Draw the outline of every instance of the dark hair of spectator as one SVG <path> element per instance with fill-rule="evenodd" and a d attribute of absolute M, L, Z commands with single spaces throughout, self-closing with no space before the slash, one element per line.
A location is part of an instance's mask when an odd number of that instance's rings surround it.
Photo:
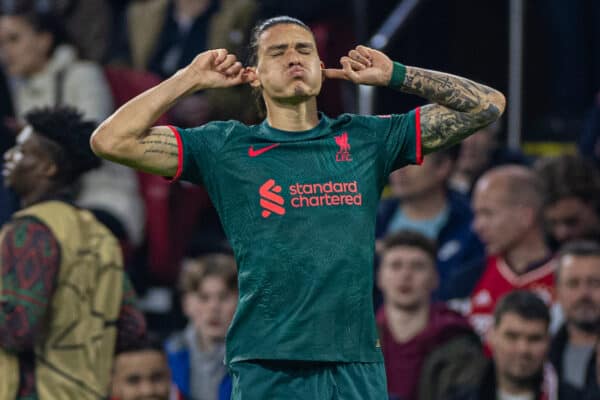
<path fill-rule="evenodd" d="M 49 33 L 52 37 L 52 44 L 48 58 L 60 44 L 68 42 L 68 36 L 62 20 L 57 14 L 49 10 L 37 10 L 36 7 L 29 5 L 28 2 L 21 2 L 17 1 L 13 7 L 2 7 L 1 15 L 20 17 L 37 33 Z"/>
<path fill-rule="evenodd" d="M 576 155 L 563 155 L 563 156 L 540 159 L 535 166 L 543 182 L 546 194 L 546 205 L 550 205 L 554 204 L 560 200 L 569 197 L 575 197 L 593 206 L 600 213 L 600 175 L 593 162 Z"/>
<path fill-rule="evenodd" d="M 435 242 L 422 234 L 414 231 L 403 230 L 385 237 L 383 241 L 382 254 L 391 249 L 397 247 L 411 247 L 420 249 L 430 257 L 433 263 L 435 263 L 437 258 L 437 246 Z"/>
<path fill-rule="evenodd" d="M 558 263 L 558 267 L 556 271 L 556 277 L 558 278 L 560 275 L 560 271 L 562 267 L 562 261 L 565 256 L 595 257 L 600 257 L 600 243 L 590 240 L 574 240 L 564 244 L 559 250 Z"/>
<path fill-rule="evenodd" d="M 219 277 L 223 280 L 228 290 L 237 292 L 237 269 L 234 257 L 228 254 L 215 253 L 211 253 L 185 262 L 179 276 L 178 283 L 178 287 L 181 293 L 185 293 L 196 292 L 199 288 L 202 282 L 208 277 Z"/>
<path fill-rule="evenodd" d="M 115 355 L 117 355 L 129 353 L 133 353 L 149 351 L 155 351 L 160 353 L 165 354 L 163 343 L 158 336 L 152 333 L 148 333 L 142 337 L 137 340 L 131 341 L 124 345 L 117 347 L 115 351 Z"/>
<path fill-rule="evenodd" d="M 540 297 L 533 292 L 526 290 L 516 290 L 510 292 L 502 297 L 497 304 L 494 311 L 494 323 L 496 327 L 501 323 L 502 317 L 506 314 L 513 313 L 526 320 L 533 321 L 542 321 L 549 325 L 550 323 L 550 316 L 549 309 Z"/>
<path fill-rule="evenodd" d="M 298 19 L 287 16 L 277 16 L 260 22 L 252 29 L 248 65 L 252 66 L 256 66 L 258 62 L 258 52 L 260 37 L 267 30 L 275 26 L 283 24 L 295 24 L 305 29 L 312 34 L 312 31 L 308 25 Z M 262 88 L 254 88 L 253 92 L 256 97 L 256 101 L 259 112 L 263 117 L 266 113 L 266 109 L 262 97 Z"/>
<path fill-rule="evenodd" d="M 100 165 L 100 161 L 91 150 L 89 143 L 90 138 L 96 126 L 94 121 L 83 120 L 81 113 L 72 107 L 61 107 L 59 108 L 47 108 L 35 109 L 27 113 L 25 117 L 28 124 L 33 128 L 34 132 L 45 139 L 47 143 L 46 149 L 58 168 L 57 178 L 58 183 L 67 185 L 72 183 L 82 174 Z"/>

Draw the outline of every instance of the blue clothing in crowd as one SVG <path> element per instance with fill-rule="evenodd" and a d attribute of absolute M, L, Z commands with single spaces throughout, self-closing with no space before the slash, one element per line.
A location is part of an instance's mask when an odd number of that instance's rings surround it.
<path fill-rule="evenodd" d="M 196 333 L 192 326 L 188 326 L 184 331 L 175 335 L 167 341 L 166 346 L 167 359 L 172 375 L 172 380 L 185 397 L 195 400 L 211 399 L 230 400 L 232 383 L 224 364 L 224 343 L 210 354 L 202 353 L 196 343 Z M 211 388 L 212 384 L 216 386 L 215 376 L 218 381 L 218 387 Z"/>

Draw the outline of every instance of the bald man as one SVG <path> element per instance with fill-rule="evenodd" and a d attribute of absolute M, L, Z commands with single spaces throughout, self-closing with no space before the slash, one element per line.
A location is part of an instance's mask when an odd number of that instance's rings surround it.
<path fill-rule="evenodd" d="M 549 306 L 554 300 L 554 277 L 555 261 L 551 251 L 545 241 L 542 218 L 542 209 L 544 201 L 543 187 L 536 174 L 528 167 L 508 165 L 491 169 L 477 181 L 473 196 L 473 207 L 475 215 L 473 227 L 485 246 L 487 257 L 485 269 L 470 298 L 470 322 L 484 339 L 493 321 L 493 311 L 498 299 L 505 294 L 515 289 L 530 289 L 537 293 Z"/>

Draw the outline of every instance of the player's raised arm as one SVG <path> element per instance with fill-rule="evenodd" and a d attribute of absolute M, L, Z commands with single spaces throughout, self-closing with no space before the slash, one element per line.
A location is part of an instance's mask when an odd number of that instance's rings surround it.
<path fill-rule="evenodd" d="M 433 103 L 422 107 L 420 115 L 422 144 L 424 152 L 431 152 L 458 142 L 483 127 L 497 120 L 505 110 L 505 99 L 502 93 L 489 87 L 458 76 L 394 63 L 382 52 L 363 46 L 358 46 L 340 61 L 344 69 L 325 69 L 324 73 L 326 77 L 350 80 L 355 83 L 379 86 L 391 86 L 404 92 L 414 94 L 427 99 Z"/>
<path fill-rule="evenodd" d="M 166 80 L 129 101 L 121 107 L 98 127 L 92 137 L 90 143 L 93 150 L 100 157 L 129 166 L 142 171 L 165 176 L 174 176 L 178 167 L 178 147 L 176 138 L 169 128 L 164 126 L 152 127 L 156 120 L 178 100 L 196 91 L 211 88 L 223 88 L 237 85 L 246 81 L 245 69 L 235 56 L 222 49 L 201 52 L 187 67 L 182 69 Z"/>

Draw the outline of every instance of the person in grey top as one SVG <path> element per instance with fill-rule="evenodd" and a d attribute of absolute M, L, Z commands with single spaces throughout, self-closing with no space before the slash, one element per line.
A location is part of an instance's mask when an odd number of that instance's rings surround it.
<path fill-rule="evenodd" d="M 577 240 L 566 244 L 561 250 L 558 257 L 559 263 L 556 278 L 556 284 L 558 299 L 566 320 L 553 339 L 549 357 L 558 373 L 561 386 L 567 384 L 579 389 L 584 388 L 586 373 L 586 368 L 593 354 L 595 345 L 599 338 L 600 316 L 600 246 L 597 242 Z"/>
<path fill-rule="evenodd" d="M 225 336 L 237 305 L 237 271 L 234 256 L 223 254 L 210 254 L 185 262 L 179 278 L 179 288 L 181 292 L 183 311 L 190 321 L 186 329 L 168 340 L 166 345 L 169 363 L 175 384 L 188 397 L 193 400 L 217 400 L 220 386 L 227 377 L 227 372 L 224 364 L 225 348 Z"/>

